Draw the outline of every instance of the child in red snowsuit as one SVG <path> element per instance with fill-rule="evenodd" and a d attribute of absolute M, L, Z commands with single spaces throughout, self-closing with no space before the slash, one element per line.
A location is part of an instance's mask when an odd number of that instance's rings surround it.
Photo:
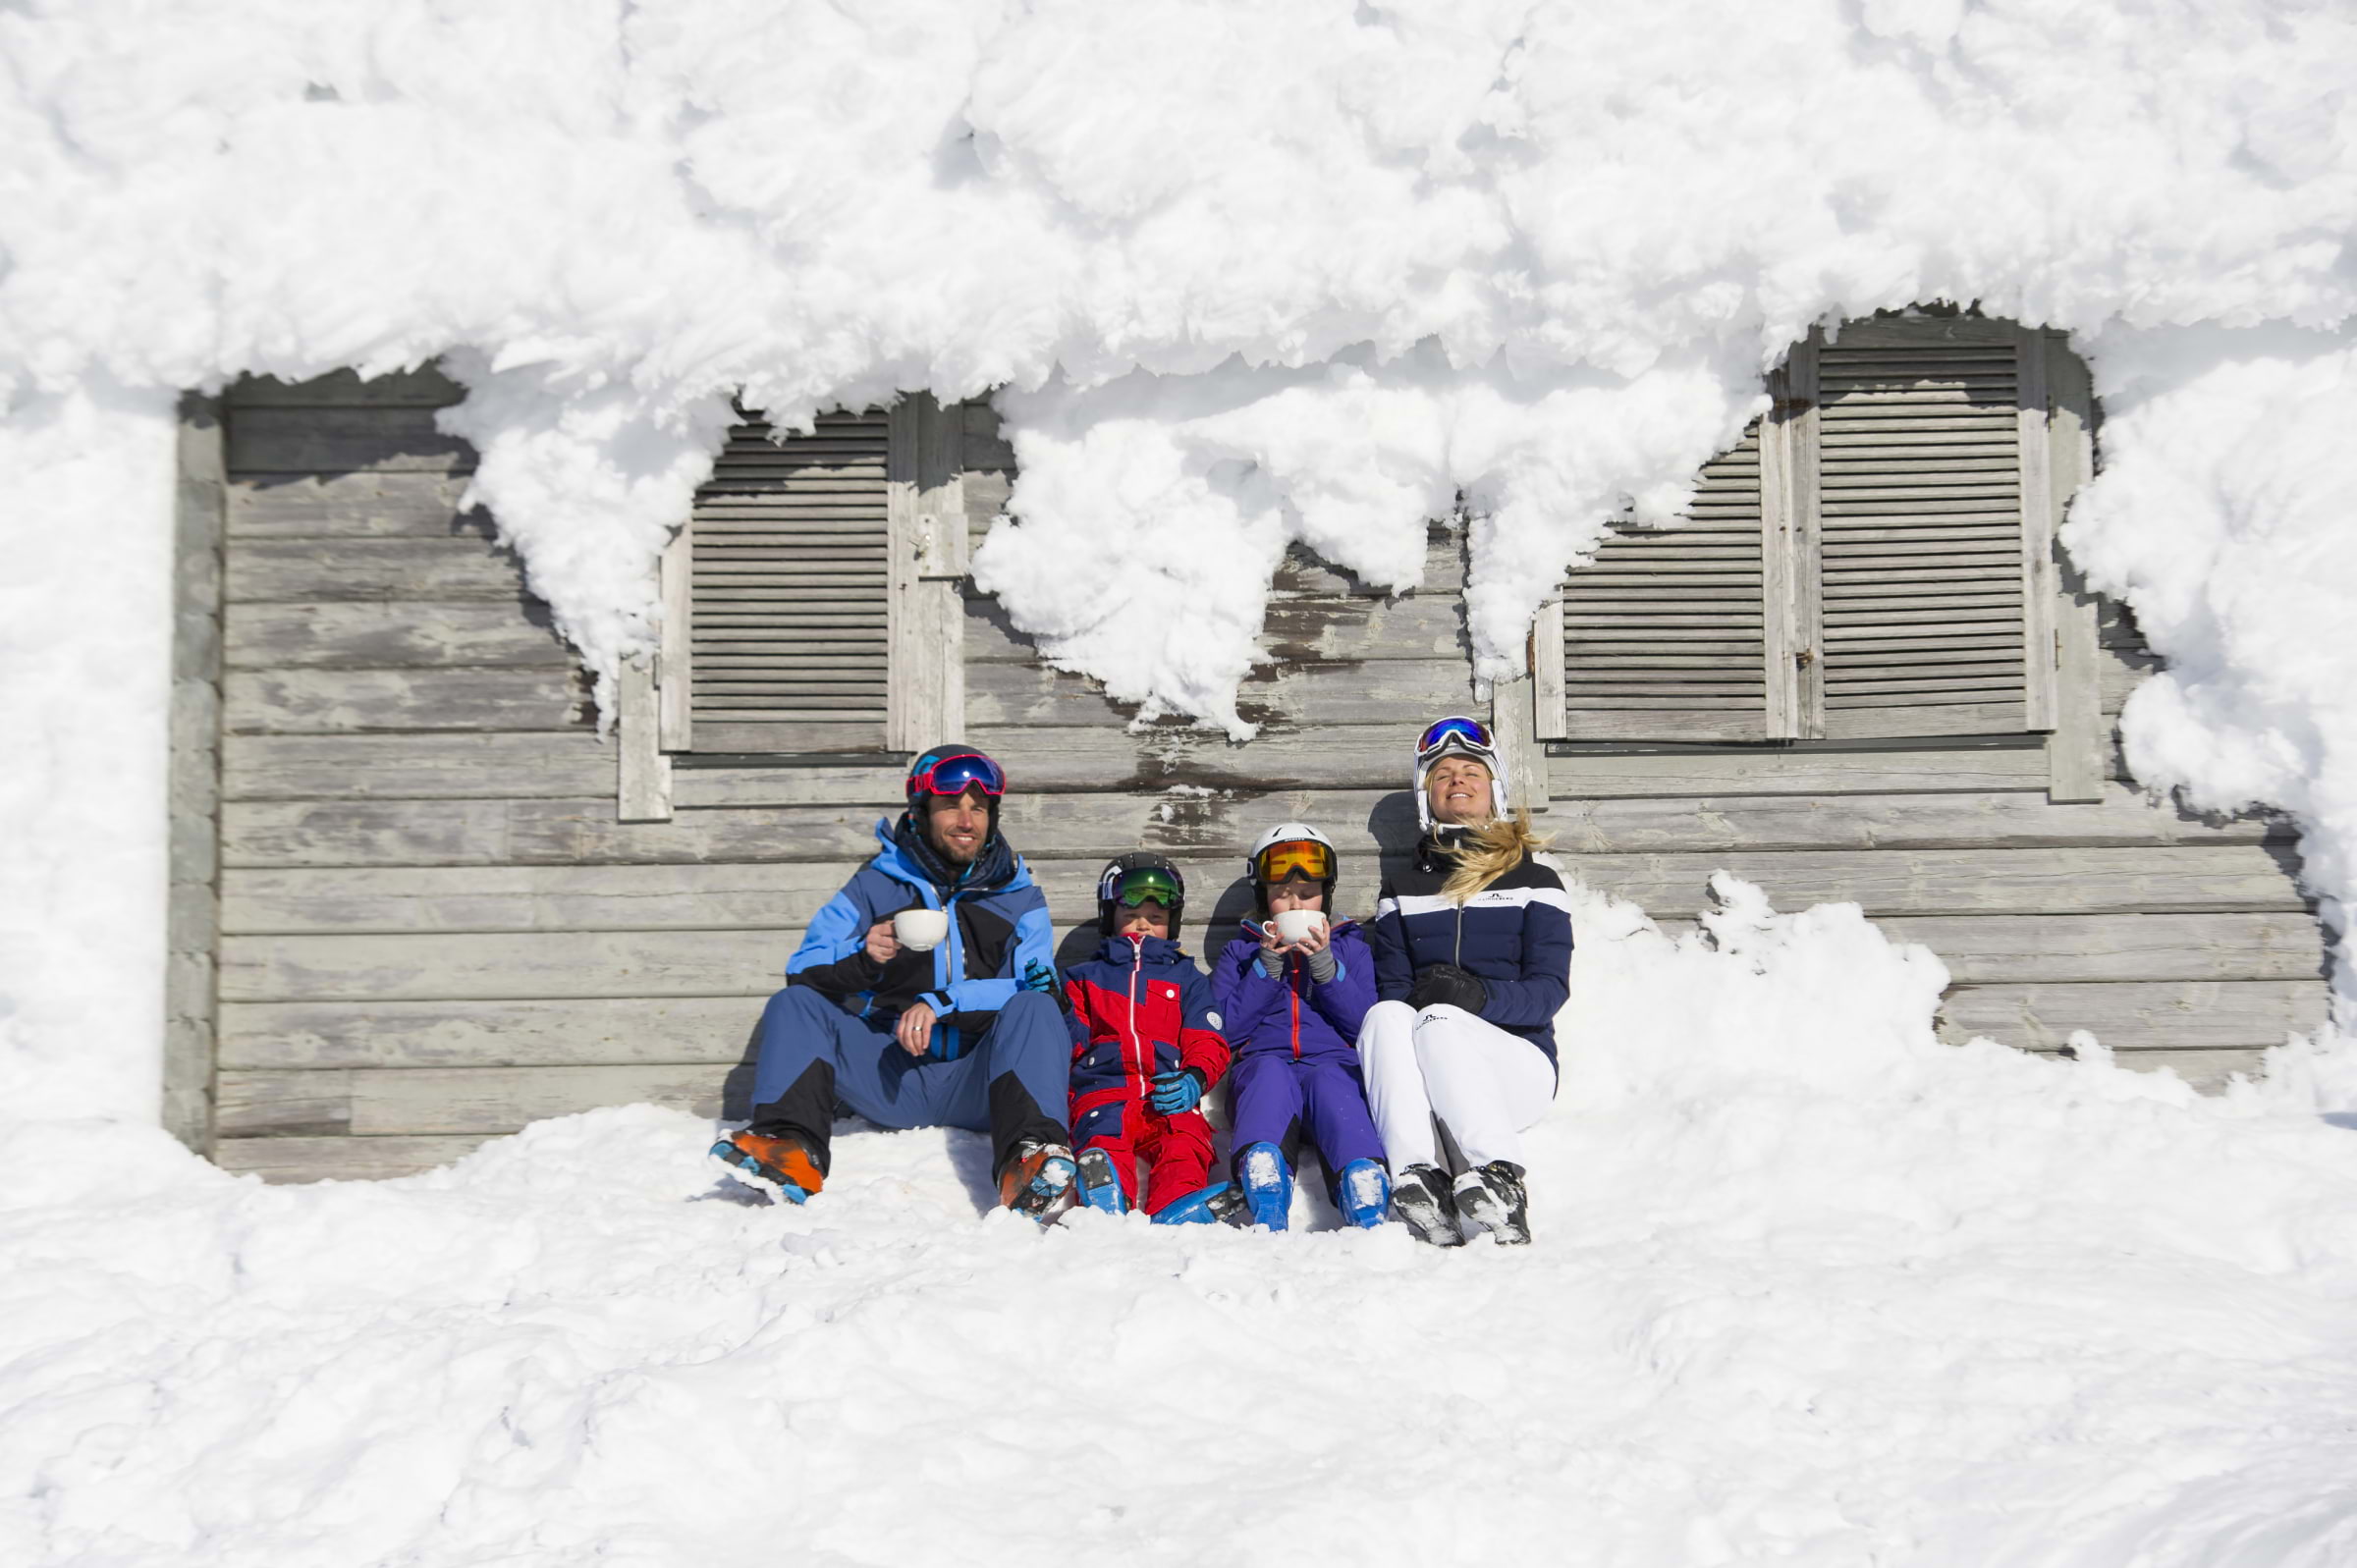
<path fill-rule="evenodd" d="M 1157 1223 L 1215 1220 L 1238 1206 L 1228 1184 L 1208 1182 L 1214 1154 L 1212 1128 L 1200 1108 L 1201 1098 L 1226 1070 L 1231 1054 L 1214 1007 L 1209 978 L 1173 940 L 1184 898 L 1178 870 L 1158 855 L 1123 855 L 1109 866 L 1100 881 L 1100 929 L 1108 933 L 1098 957 L 1065 970 L 1063 981 L 1074 1045 L 1069 1078 L 1070 1121 L 1084 1203 L 1115 1214 L 1137 1204 L 1135 1165 L 1141 1158 L 1150 1165 L 1142 1207 Z"/>

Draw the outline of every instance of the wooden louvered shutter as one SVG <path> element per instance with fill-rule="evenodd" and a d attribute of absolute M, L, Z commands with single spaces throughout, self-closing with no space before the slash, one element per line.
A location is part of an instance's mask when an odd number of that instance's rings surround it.
<path fill-rule="evenodd" d="M 2052 729 L 2056 722 L 2056 601 L 2047 333 L 1971 317 L 1905 316 L 1849 324 L 1831 345 L 1816 333 L 1773 379 L 1777 406 L 1736 448 L 1705 467 L 1688 524 L 1657 532 L 1617 524 L 1593 563 L 1570 573 L 1559 617 L 1543 618 L 1532 647 L 1542 732 L 1575 740 L 1868 739 L 2018 733 Z"/>
<path fill-rule="evenodd" d="M 1977 318 L 1887 318 L 1849 325 L 1832 344 L 1813 343 L 1795 355 L 1794 375 L 1816 380 L 1812 429 L 1802 433 L 1803 474 L 1814 474 L 1813 513 L 1799 532 L 1813 536 L 1818 562 L 1820 635 L 1806 705 L 1822 717 L 1808 731 L 1836 739 L 2007 733 L 2053 728 L 2053 569 L 2043 335 Z"/>
<path fill-rule="evenodd" d="M 1539 688 L 1557 669 L 1562 674 L 1561 705 L 1541 697 L 1541 717 L 1560 712 L 1561 726 L 1545 732 L 1571 739 L 1753 740 L 1767 738 L 1767 639 L 1763 610 L 1767 568 L 1763 540 L 1763 466 L 1759 424 L 1738 445 L 1704 467 L 1687 522 L 1667 531 L 1617 523 L 1592 564 L 1572 572 L 1562 591 L 1560 656 L 1548 637 L 1539 638 L 1533 657 L 1546 662 Z"/>
<path fill-rule="evenodd" d="M 685 687 L 686 714 L 666 729 L 670 747 L 707 752 L 793 753 L 882 750 L 886 743 L 891 692 L 890 519 L 888 498 L 889 416 L 881 412 L 820 415 L 814 433 L 773 442 L 771 428 L 756 418 L 733 428 L 711 478 L 698 492 L 686 537 L 685 603 L 667 607 L 686 620 L 685 635 L 668 644 L 685 650 L 686 669 L 667 672 L 664 681 Z"/>

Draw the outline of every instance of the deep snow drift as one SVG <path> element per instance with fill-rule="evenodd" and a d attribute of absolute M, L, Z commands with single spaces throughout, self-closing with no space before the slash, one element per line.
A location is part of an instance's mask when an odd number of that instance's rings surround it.
<path fill-rule="evenodd" d="M 702 1156 L 708 1124 L 641 1107 L 545 1122 L 439 1173 L 395 1182 L 272 1189 L 202 1166 L 151 1132 L 19 1124 L 0 1143 L 0 1557 L 14 1565 L 673 1563 L 1430 1562 L 2252 1568 L 2336 1568 L 2357 1553 L 2357 1136 L 2281 1089 L 2204 1100 L 2171 1078 L 1936 1044 L 1924 1020 L 1946 975 L 1922 949 L 1893 949 L 1847 905 L 1778 918 L 1733 884 L 1715 938 L 1666 939 L 1625 906 L 1583 905 L 1562 1103 L 1533 1138 L 1534 1247 L 1438 1253 L 1395 1227 L 1347 1233 L 1304 1187 L 1291 1235 L 1163 1228 L 1082 1213 L 1047 1235 L 985 1205 L 984 1141 L 970 1134 L 846 1132 L 833 1186 L 806 1210 L 760 1205 Z"/>

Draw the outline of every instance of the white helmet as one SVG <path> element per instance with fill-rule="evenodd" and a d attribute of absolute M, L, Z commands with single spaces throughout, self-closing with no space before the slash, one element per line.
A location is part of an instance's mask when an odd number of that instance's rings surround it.
<path fill-rule="evenodd" d="M 1412 778 L 1420 830 L 1429 833 L 1434 826 L 1426 784 L 1430 768 L 1448 755 L 1464 755 L 1483 764 L 1491 775 L 1494 814 L 1502 819 L 1508 814 L 1509 805 L 1505 775 L 1490 728 L 1468 717 L 1453 714 L 1429 725 L 1419 739 Z"/>
<path fill-rule="evenodd" d="M 1247 858 L 1247 873 L 1265 909 L 1266 886 L 1293 874 L 1304 875 L 1321 886 L 1326 905 L 1331 908 L 1336 881 L 1339 874 L 1339 851 L 1333 841 L 1310 824 L 1290 820 L 1273 827 L 1259 838 Z M 1301 851 L 1282 857 L 1290 862 L 1272 876 L 1262 857 L 1273 848 L 1299 845 Z"/>

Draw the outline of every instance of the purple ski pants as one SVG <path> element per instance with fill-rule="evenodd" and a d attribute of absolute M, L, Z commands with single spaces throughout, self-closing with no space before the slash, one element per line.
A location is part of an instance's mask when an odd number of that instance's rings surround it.
<path fill-rule="evenodd" d="M 1330 1058 L 1292 1059 L 1288 1054 L 1258 1053 L 1239 1055 L 1228 1074 L 1232 1150 L 1238 1153 L 1257 1143 L 1276 1143 L 1290 1163 L 1297 1164 L 1298 1146 L 1306 1132 L 1331 1179 L 1347 1164 L 1361 1159 L 1382 1162 L 1384 1155 L 1355 1063 Z"/>

